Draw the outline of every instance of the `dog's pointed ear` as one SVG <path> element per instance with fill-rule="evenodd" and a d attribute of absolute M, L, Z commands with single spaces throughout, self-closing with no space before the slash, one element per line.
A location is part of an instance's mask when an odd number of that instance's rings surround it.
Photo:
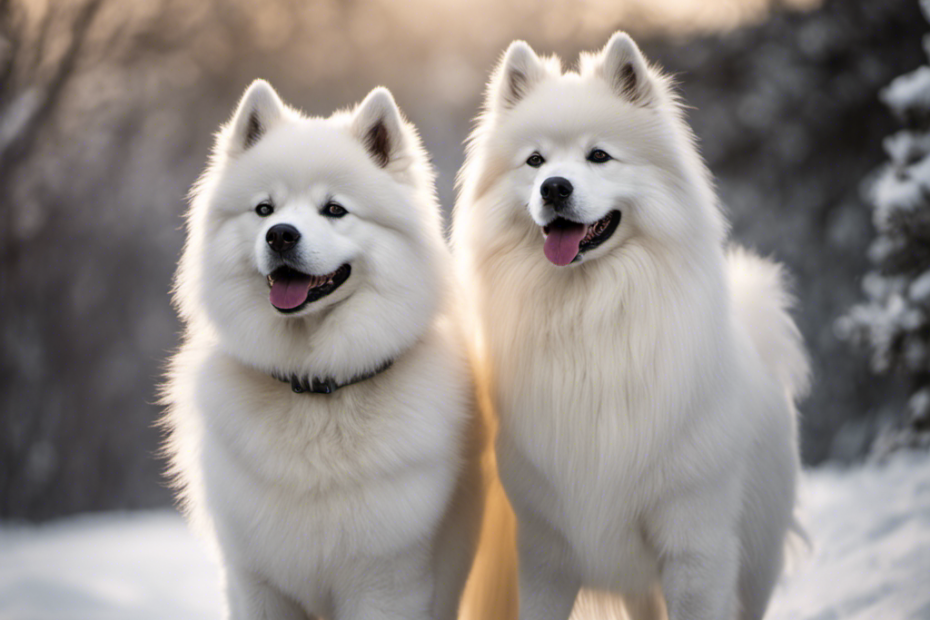
<path fill-rule="evenodd" d="M 361 142 L 375 163 L 381 168 L 385 168 L 393 161 L 400 157 L 406 146 L 406 138 L 403 128 L 403 120 L 399 109 L 390 91 L 384 87 L 377 87 L 370 92 L 353 113 L 352 132 Z"/>
<path fill-rule="evenodd" d="M 275 123 L 279 121 L 284 111 L 284 105 L 272 86 L 265 80 L 257 79 L 248 87 L 239 104 L 231 122 L 227 142 L 227 150 L 237 153 L 243 152 L 255 145 Z"/>
<path fill-rule="evenodd" d="M 546 74 L 546 70 L 542 62 L 534 51 L 525 41 L 517 40 L 510 44 L 496 70 L 491 82 L 492 86 L 489 92 L 489 102 L 492 108 L 496 107 L 503 110 L 511 109 L 519 103 Z"/>
<path fill-rule="evenodd" d="M 654 93 L 652 81 L 644 56 L 632 38 L 623 31 L 615 32 L 597 58 L 595 70 L 611 87 L 618 96 L 638 105 L 648 105 L 654 100 Z"/>

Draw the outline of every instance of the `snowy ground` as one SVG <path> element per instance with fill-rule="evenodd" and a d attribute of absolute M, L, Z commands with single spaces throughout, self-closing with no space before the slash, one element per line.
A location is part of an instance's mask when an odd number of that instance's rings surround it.
<path fill-rule="evenodd" d="M 216 566 L 201 543 L 191 536 L 179 517 L 169 511 L 76 517 L 37 527 L 7 524 L 0 527 L 0 620 L 194 620 L 219 618 L 221 605 Z M 769 620 L 930 620 L 930 455 L 901 455 L 884 465 L 872 465 L 851 470 L 819 469 L 808 475 L 802 497 L 808 526 L 816 545 L 813 553 L 776 592 Z"/>
<path fill-rule="evenodd" d="M 813 540 L 814 550 L 786 580 L 785 584 L 775 593 L 768 618 L 780 620 L 930 620 L 930 459 L 927 455 L 901 454 L 883 465 L 872 465 L 851 470 L 825 469 L 808 474 L 802 496 L 804 520 Z"/>
<path fill-rule="evenodd" d="M 7 526 L 0 528 L 0 620 L 218 620 L 221 602 L 217 567 L 201 542 L 190 534 L 184 522 L 175 512 L 167 511 L 79 516 L 39 527 Z"/>

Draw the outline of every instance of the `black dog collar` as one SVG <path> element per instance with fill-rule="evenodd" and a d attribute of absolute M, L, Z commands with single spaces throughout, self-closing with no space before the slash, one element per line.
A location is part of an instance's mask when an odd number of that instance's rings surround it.
<path fill-rule="evenodd" d="M 282 382 L 289 383 L 294 393 L 330 394 L 341 388 L 364 381 L 373 377 L 388 369 L 393 363 L 394 359 L 389 359 L 374 371 L 358 375 L 343 383 L 339 383 L 332 377 L 321 378 L 295 375 L 285 376 L 275 373 L 271 375 Z"/>

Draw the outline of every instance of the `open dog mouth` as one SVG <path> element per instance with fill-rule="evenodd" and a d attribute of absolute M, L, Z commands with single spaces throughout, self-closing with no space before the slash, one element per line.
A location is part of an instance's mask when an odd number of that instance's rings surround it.
<path fill-rule="evenodd" d="M 544 252 L 548 260 L 557 266 L 565 266 L 578 259 L 585 252 L 595 248 L 610 238 L 617 228 L 621 219 L 621 212 L 616 209 L 603 218 L 591 224 L 585 224 L 572 221 L 559 217 L 543 227 L 544 240 Z"/>
<path fill-rule="evenodd" d="M 332 273 L 321 275 L 309 275 L 285 266 L 280 267 L 267 276 L 267 280 L 270 290 L 269 297 L 270 303 L 281 313 L 291 313 L 299 311 L 307 305 L 332 293 L 347 280 L 351 272 L 350 264 L 344 264 Z"/>

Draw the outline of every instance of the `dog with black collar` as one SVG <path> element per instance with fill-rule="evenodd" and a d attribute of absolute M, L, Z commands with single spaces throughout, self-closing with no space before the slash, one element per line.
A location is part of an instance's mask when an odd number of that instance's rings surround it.
<path fill-rule="evenodd" d="M 382 618 L 448 620 L 455 618 L 477 542 L 483 504 L 479 457 L 483 443 L 469 367 L 459 329 L 449 253 L 443 241 L 430 164 L 413 127 L 403 119 L 389 91 L 377 88 L 355 109 L 312 119 L 283 104 L 269 84 L 257 80 L 247 91 L 231 121 L 219 133 L 211 163 L 193 191 L 186 246 L 177 273 L 175 300 L 186 329 L 181 351 L 173 358 L 165 394 L 172 472 L 189 519 L 215 540 L 223 562 L 229 618 Z"/>

